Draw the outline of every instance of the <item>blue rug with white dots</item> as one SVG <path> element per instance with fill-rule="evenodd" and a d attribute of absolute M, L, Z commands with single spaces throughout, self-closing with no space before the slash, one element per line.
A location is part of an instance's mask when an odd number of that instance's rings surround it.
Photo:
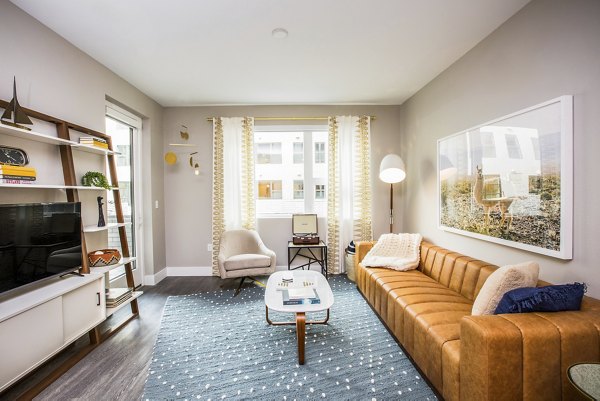
<path fill-rule="evenodd" d="M 305 365 L 298 365 L 295 326 L 270 326 L 265 319 L 264 288 L 246 286 L 237 297 L 232 297 L 234 291 L 227 291 L 168 297 L 144 390 L 143 400 L 220 400 L 224 399 L 245 400 L 251 399 L 268 400 L 436 400 L 435 395 L 379 320 L 351 281 L 344 276 L 336 276 L 329 279 L 335 298 L 328 325 L 306 325 Z M 274 321 L 293 320 L 294 316 L 270 311 L 269 317 Z M 307 314 L 307 319 L 323 319 L 324 313 Z"/>

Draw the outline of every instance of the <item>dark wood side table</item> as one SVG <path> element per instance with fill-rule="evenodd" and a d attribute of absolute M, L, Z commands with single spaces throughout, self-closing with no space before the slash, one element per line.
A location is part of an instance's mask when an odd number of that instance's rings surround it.
<path fill-rule="evenodd" d="M 321 268 L 321 274 L 325 275 L 326 279 L 328 279 L 327 264 L 327 253 L 328 251 L 327 246 L 321 239 L 318 244 L 294 244 L 293 241 L 288 241 L 288 270 L 294 270 L 306 267 L 310 270 L 312 263 L 318 264 Z M 306 263 L 296 266 L 292 269 L 291 264 L 298 255 L 308 260 Z M 319 252 L 313 252 L 317 250 Z"/>
<path fill-rule="evenodd" d="M 575 364 L 569 367 L 567 372 L 569 380 L 577 390 L 587 397 L 593 400 L 600 400 L 600 363 L 578 363 L 580 364 Z"/>

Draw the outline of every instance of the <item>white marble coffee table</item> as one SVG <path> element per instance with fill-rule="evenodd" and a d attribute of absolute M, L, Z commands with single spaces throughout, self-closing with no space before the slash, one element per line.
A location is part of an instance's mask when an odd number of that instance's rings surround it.
<path fill-rule="evenodd" d="M 304 364 L 305 346 L 305 324 L 326 324 L 329 319 L 329 310 L 333 304 L 334 298 L 332 291 L 326 279 L 321 273 L 314 271 L 309 271 L 299 270 L 297 271 L 284 271 L 276 272 L 269 277 L 266 287 L 265 295 L 266 315 L 267 322 L 272 325 L 296 325 L 298 349 L 298 358 L 299 364 Z M 284 305 L 282 290 L 292 288 L 304 288 L 303 282 L 308 282 L 313 283 L 321 302 L 318 304 Z M 269 319 L 269 309 L 281 312 L 295 313 L 295 321 L 278 322 L 274 322 Z M 306 321 L 306 312 L 315 312 L 322 311 L 327 310 L 326 319 L 319 321 Z M 282 284 L 284 279 L 293 278 L 293 282 L 286 285 Z"/>

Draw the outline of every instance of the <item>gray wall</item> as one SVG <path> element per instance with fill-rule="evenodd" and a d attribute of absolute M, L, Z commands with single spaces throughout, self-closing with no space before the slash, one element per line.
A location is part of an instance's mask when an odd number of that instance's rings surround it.
<path fill-rule="evenodd" d="M 22 106 L 29 108 L 100 131 L 105 131 L 105 99 L 112 98 L 143 118 L 143 170 L 145 187 L 144 202 L 144 239 L 146 246 L 145 263 L 146 275 L 165 268 L 164 233 L 164 216 L 162 208 L 156 209 L 152 208 L 153 200 L 163 203 L 162 120 L 162 107 L 112 72 L 70 44 L 8 1 L 0 1 L 0 36 L 2 40 L 0 63 L 0 98 L 8 100 L 12 97 L 12 79 L 14 74 L 17 78 L 19 100 Z"/>
<path fill-rule="evenodd" d="M 541 265 L 541 278 L 557 283 L 578 281 L 588 283 L 590 296 L 600 296 L 600 247 L 597 243 L 600 219 L 598 173 L 598 153 L 600 142 L 600 2 L 595 0 L 534 0 L 454 64 L 401 106 L 402 136 L 402 155 L 407 165 L 407 178 L 402 196 L 404 200 L 404 230 L 420 232 L 428 239 L 441 246 L 500 265 L 529 260 L 536 261 Z M 436 218 L 436 140 L 443 137 L 564 94 L 574 94 L 574 257 L 572 261 L 564 261 L 438 230 Z"/>
<path fill-rule="evenodd" d="M 185 160 L 174 166 L 165 166 L 165 202 L 167 267 L 206 267 L 211 265 L 210 252 L 207 251 L 207 244 L 211 242 L 211 207 L 212 187 L 211 183 L 212 153 L 212 123 L 207 122 L 206 118 L 214 116 L 228 117 L 239 116 L 307 116 L 352 115 L 376 115 L 376 120 L 371 124 L 372 146 L 373 219 L 375 237 L 388 230 L 389 187 L 378 179 L 379 162 L 385 154 L 399 151 L 399 143 L 397 139 L 400 127 L 399 106 L 242 106 L 238 107 L 214 107 L 166 108 L 164 116 L 165 152 L 174 149 L 167 144 L 181 141 L 179 134 L 180 124 L 187 125 L 190 135 L 189 143 L 198 144 L 201 175 L 195 177 Z M 258 222 L 258 230 L 266 245 L 276 252 L 279 265 L 287 265 L 287 240 L 291 239 L 291 220 L 287 219 L 264 219 Z M 321 221 L 319 229 L 321 236 L 325 235 L 325 228 Z M 295 125 L 306 125 L 306 122 L 300 121 Z M 277 125 L 286 124 L 278 120 Z"/>

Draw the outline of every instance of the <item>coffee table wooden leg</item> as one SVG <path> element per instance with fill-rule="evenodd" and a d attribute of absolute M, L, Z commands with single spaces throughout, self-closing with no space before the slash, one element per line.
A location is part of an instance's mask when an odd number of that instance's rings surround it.
<path fill-rule="evenodd" d="M 298 343 L 298 360 L 300 365 L 304 365 L 305 353 L 305 331 L 306 317 L 304 312 L 297 312 L 296 315 L 297 345 Z"/>

